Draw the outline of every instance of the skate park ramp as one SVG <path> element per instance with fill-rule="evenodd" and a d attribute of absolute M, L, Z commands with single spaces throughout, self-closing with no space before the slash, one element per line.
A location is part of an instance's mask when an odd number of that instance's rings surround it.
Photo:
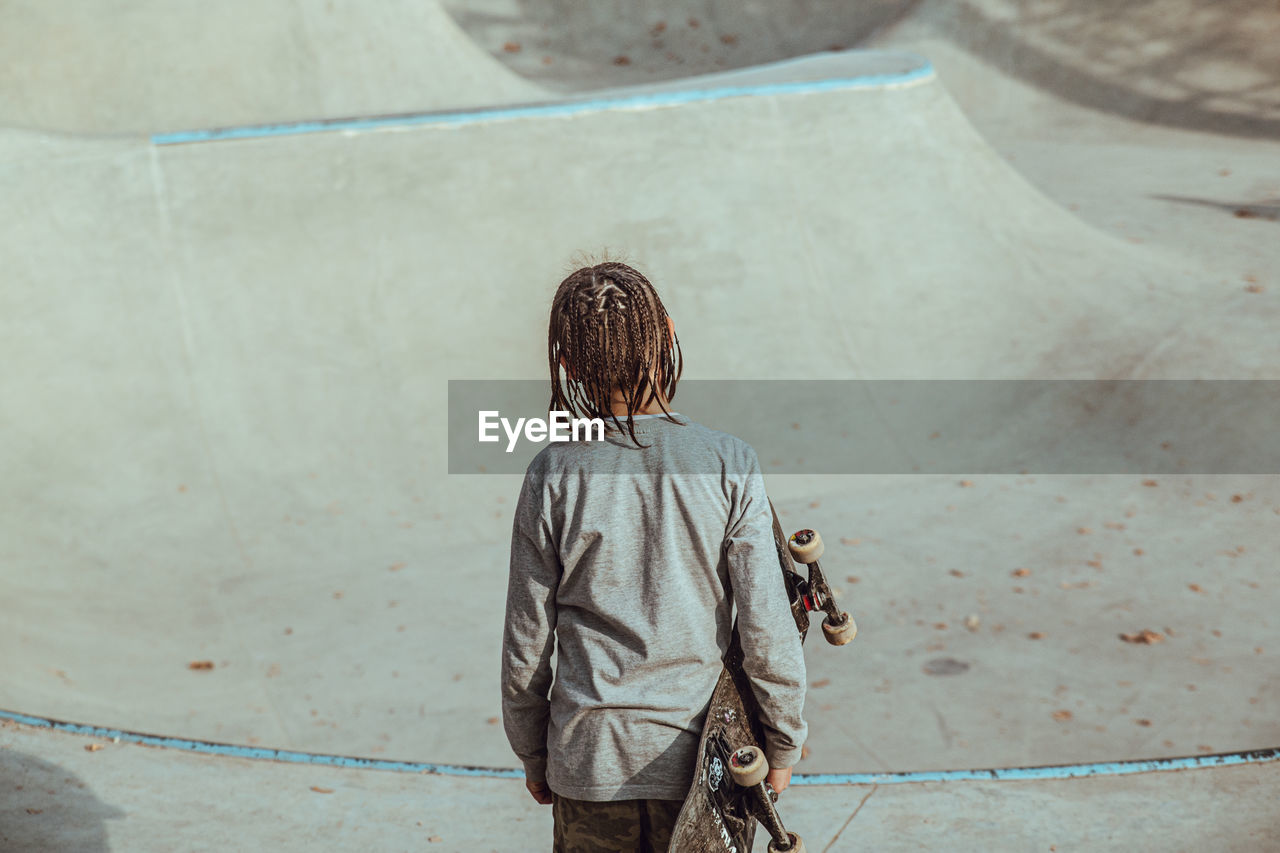
<path fill-rule="evenodd" d="M 572 91 L 744 66 L 818 51 L 875 48 L 911 51 L 929 58 L 947 89 L 988 142 L 1043 192 L 1091 224 L 1128 242 L 1158 244 L 1167 256 L 1179 255 L 1216 273 L 1220 284 L 1258 284 L 1280 265 L 1280 249 L 1272 234 L 1280 211 L 1280 182 L 1273 165 L 1280 156 L 1280 7 L 1240 0 L 1210 4 L 1170 0 L 1147 0 L 1119 5 L 1088 0 L 965 0 L 961 2 L 723 2 L 719 0 L 648 4 L 599 3 L 570 16 L 559 0 L 467 0 L 448 7 L 471 35 L 514 71 L 545 86 Z"/>
<path fill-rule="evenodd" d="M 98 134 L 145 134 L 165 130 L 413 111 L 538 98 L 540 88 L 509 72 L 487 57 L 434 2 L 357 3 L 350 0 L 292 0 L 280 3 L 132 0 L 126 3 L 51 3 L 38 0 L 10 0 L 1 8 L 0 51 L 5 63 L 0 79 L 0 127 Z"/>
<path fill-rule="evenodd" d="M 730 0 L 680 0 L 639 5 L 611 0 L 581 8 L 570 0 L 457 0 L 445 6 L 476 40 L 516 72 L 549 86 L 572 89 L 673 78 L 759 64 L 811 53 L 871 47 L 914 46 L 931 41 L 954 44 L 983 63 L 1067 101 L 1154 124 L 1273 139 L 1280 135 L 1280 13 L 1275 4 L 1238 0 L 1208 4 L 1184 0 L 1140 0 L 1119 5 L 1098 0 L 865 0 L 861 2 L 734 2 Z M 997 101 L 1002 93 L 985 93 Z"/>
<path fill-rule="evenodd" d="M 919 56 L 856 52 L 824 55 L 740 74 L 474 110 L 197 133 L 89 137 L 6 130 L 0 137 L 4 256 L 12 260 L 5 291 L 5 484 L 0 648 L 12 650 L 1 687 L 5 774 L 78 794 L 52 803 L 26 783 L 6 801 L 0 838 L 29 847 L 73 830 L 130 849 L 156 849 L 165 813 L 181 812 L 212 848 L 234 828 L 260 845 L 304 848 L 373 828 L 382 846 L 520 850 L 550 822 L 523 794 L 513 766 L 498 719 L 497 664 L 514 476 L 449 475 L 444 455 L 448 380 L 541 377 L 543 317 L 553 288 L 576 250 L 623 246 L 662 289 L 695 379 L 1276 379 L 1276 289 L 1219 288 L 1209 271 L 1095 230 L 1050 200 L 995 154 Z M 1217 849 L 1265 849 L 1277 823 L 1262 794 L 1273 786 L 1278 692 L 1273 584 L 1280 491 L 1273 476 L 785 476 L 768 479 L 786 526 L 823 529 L 832 544 L 826 563 L 862 630 L 849 655 L 810 645 L 809 747 L 787 816 L 812 839 L 873 832 L 879 850 L 935 845 L 945 832 L 978 850 L 1084 838 L 1097 847 L 1143 847 L 1154 835 Z M 1266 431 L 1227 400 L 1203 425 L 1230 457 Z M 456 818 L 482 801 L 503 832 Z M 1136 816 L 1156 801 L 1169 814 L 1158 830 Z M 1068 765 L 1045 776 L 972 770 Z M 1165 638 L 1151 645 L 1118 639 L 1148 627 Z M 1051 441 L 1063 424 L 1034 424 Z M 802 328 L 785 320 L 812 305 Z"/>

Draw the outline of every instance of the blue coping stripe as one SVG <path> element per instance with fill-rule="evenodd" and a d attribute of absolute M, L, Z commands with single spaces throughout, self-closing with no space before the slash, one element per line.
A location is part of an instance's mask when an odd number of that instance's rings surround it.
<path fill-rule="evenodd" d="M 932 77 L 935 69 L 927 59 L 912 57 L 920 63 L 908 71 L 841 78 L 746 85 L 722 85 L 709 88 L 644 92 L 600 98 L 471 109 L 467 110 L 414 113 L 369 117 L 347 118 L 158 133 L 151 136 L 151 143 L 158 146 L 339 131 L 362 131 L 433 124 L 460 125 L 519 118 L 562 116 L 621 109 L 669 106 L 743 96 L 761 96 L 872 88 L 904 84 Z"/>
<path fill-rule="evenodd" d="M 923 782 L 1062 779 L 1124 775 L 1159 771 L 1197 769 L 1268 762 L 1280 760 L 1280 748 L 1158 759 L 1145 759 L 1100 763 L 964 770 L 918 771 L 895 773 L 821 774 L 801 774 L 793 777 L 792 785 L 872 785 Z"/>
<path fill-rule="evenodd" d="M 524 771 L 517 769 L 489 768 L 373 759 L 245 746 L 146 734 L 48 719 L 0 709 L 0 719 L 7 719 L 25 725 L 126 742 L 222 756 L 349 768 L 492 778 L 524 778 Z"/>
<path fill-rule="evenodd" d="M 1264 763 L 1280 760 L 1280 748 L 1196 756 L 1084 764 L 991 769 L 837 774 L 795 774 L 791 784 L 802 786 L 875 785 L 925 782 L 1064 779 Z M 387 760 L 244 746 L 145 734 L 53 720 L 0 709 L 0 718 L 25 725 L 120 741 L 221 756 L 348 768 L 481 778 L 524 779 L 523 770 Z"/>

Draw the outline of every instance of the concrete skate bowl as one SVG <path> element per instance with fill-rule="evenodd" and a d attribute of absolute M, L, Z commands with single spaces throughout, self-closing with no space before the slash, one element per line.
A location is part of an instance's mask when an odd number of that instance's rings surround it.
<path fill-rule="evenodd" d="M 42 719 L 230 745 L 377 760 L 510 767 L 494 685 L 513 477 L 449 476 L 444 457 L 448 379 L 540 377 L 546 299 L 567 258 L 582 247 L 626 246 L 660 286 L 682 334 L 692 378 L 1276 378 L 1275 304 L 1205 289 L 1201 273 L 1098 234 L 1041 196 L 986 147 L 919 58 L 897 54 L 834 54 L 748 73 L 513 107 L 103 140 L 10 132 L 2 138 L 3 254 L 13 260 L 5 290 L 6 411 L 3 600 L 16 604 L 0 632 L 11 657 L 0 706 Z M 1178 758 L 1187 766 L 1278 743 L 1272 586 L 1275 542 L 1263 534 L 1280 504 L 1273 478 L 989 477 L 961 484 L 955 477 L 779 477 L 770 485 L 787 522 L 833 531 L 831 565 L 864 630 L 856 656 L 810 649 L 812 753 L 800 770 L 836 781 L 887 781 L 893 772 L 1070 764 L 1089 774 L 1118 761 Z M 1225 404 L 1203 424 L 1231 456 L 1260 430 Z M 815 306 L 803 340 L 779 321 L 799 305 Z M 1170 628 L 1165 643 L 1124 643 L 1118 634 Z"/>
<path fill-rule="evenodd" d="M 1250 137 L 1275 138 L 1280 134 L 1280 12 L 1274 4 L 1239 0 L 1209 4 L 1180 0 L 1143 0 L 1119 5 L 1095 0 L 907 0 L 851 3 L 829 2 L 742 3 L 719 0 L 653 4 L 595 3 L 587 11 L 567 0 L 523 0 L 517 3 L 446 3 L 447 7 L 466 30 L 512 68 L 540 82 L 572 88 L 622 81 L 638 82 L 756 64 L 819 51 L 870 47 L 918 49 L 929 41 L 949 43 L 1006 74 L 1076 104 L 1154 124 Z"/>

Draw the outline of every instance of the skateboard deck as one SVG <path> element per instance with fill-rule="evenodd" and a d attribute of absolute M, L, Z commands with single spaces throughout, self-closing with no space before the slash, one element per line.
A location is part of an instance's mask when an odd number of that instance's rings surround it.
<path fill-rule="evenodd" d="M 773 805 L 777 796 L 764 782 L 748 787 L 734 780 L 732 766 L 737 758 L 753 748 L 763 759 L 764 735 L 758 704 L 742 665 L 743 657 L 736 619 L 723 667 L 711 697 L 700 741 L 693 780 L 675 825 L 669 850 L 673 853 L 750 853 L 757 823 L 763 823 L 774 840 L 770 850 L 804 850 L 799 838 L 785 831 Z M 821 608 L 836 614 L 829 590 L 814 558 L 808 579 L 797 572 L 785 534 L 774 509 L 773 530 L 781 574 L 780 582 L 785 583 L 796 628 L 803 643 L 809 627 L 809 611 Z M 831 642 L 843 644 L 853 637 L 848 630 L 848 638 Z M 785 846 L 789 836 L 793 846 Z M 798 537 L 813 531 L 802 531 Z"/>

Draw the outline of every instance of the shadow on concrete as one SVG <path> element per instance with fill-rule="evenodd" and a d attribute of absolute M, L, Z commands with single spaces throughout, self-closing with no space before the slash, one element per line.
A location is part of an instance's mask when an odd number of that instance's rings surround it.
<path fill-rule="evenodd" d="M 98 799 L 83 781 L 66 769 L 30 755 L 12 750 L 0 750 L 0 850 L 28 853 L 107 853 L 110 849 L 106 821 L 125 817 L 125 812 Z"/>
<path fill-rule="evenodd" d="M 1223 202 L 1205 199 L 1181 196 L 1159 195 L 1152 195 L 1153 199 L 1212 208 L 1216 209 L 1240 219 L 1253 219 L 1274 222 L 1280 222 L 1280 199 L 1273 203 L 1241 203 Z"/>
<path fill-rule="evenodd" d="M 585 5 L 577 0 L 522 0 L 486 10 L 483 3 L 444 0 L 448 12 L 471 37 L 519 73 L 540 83 L 582 90 L 686 76 L 762 64 L 808 54 L 853 47 L 894 24 L 920 4 L 920 0 L 860 0 L 856 3 L 806 0 L 745 4 L 738 0 L 686 0 L 638 4 L 624 0 L 602 0 Z"/>
<path fill-rule="evenodd" d="M 937 4 L 930 18 L 937 35 L 955 42 L 978 59 L 1065 100 L 1103 112 L 1170 127 L 1258 138 L 1280 138 L 1280 76 L 1274 72 L 1280 61 L 1280 8 L 1250 0 L 1231 0 L 1199 6 L 1192 17 L 1178 14 L 1170 0 L 1136 0 L 1123 4 L 1090 0 L 1050 3 L 1023 1 L 1012 4 L 1013 12 L 997 19 L 983 0 Z"/>

